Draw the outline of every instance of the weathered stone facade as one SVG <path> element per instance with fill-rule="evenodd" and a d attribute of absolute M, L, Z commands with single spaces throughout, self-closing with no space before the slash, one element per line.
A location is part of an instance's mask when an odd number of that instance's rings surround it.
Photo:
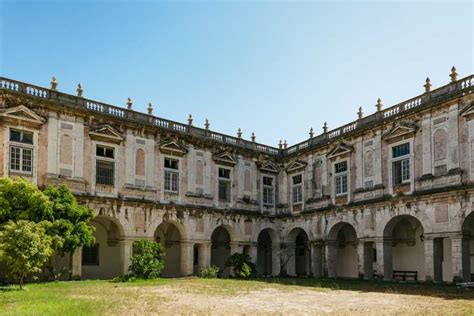
<path fill-rule="evenodd" d="M 254 134 L 250 141 L 221 134 L 211 131 L 207 120 L 203 129 L 194 126 L 191 117 L 183 124 L 155 117 L 151 103 L 146 114 L 133 111 L 131 99 L 124 109 L 84 98 L 82 86 L 77 88 L 78 96 L 58 92 L 56 80 L 48 89 L 0 77 L 0 136 L 4 140 L 0 152 L 0 176 L 25 177 L 42 187 L 51 184 L 67 183 L 80 200 L 95 210 L 96 246 L 78 251 L 73 257 L 74 274 L 83 278 L 107 278 L 126 273 L 134 240 L 145 238 L 164 242 L 166 251 L 164 276 L 190 275 L 211 264 L 223 267 L 228 256 L 235 252 L 247 252 L 256 263 L 260 275 L 278 275 L 283 268 L 290 275 L 367 278 L 415 278 L 430 281 L 470 280 L 474 265 L 474 110 L 474 75 L 459 80 L 453 68 L 450 83 L 433 91 L 427 79 L 424 94 L 385 109 L 378 99 L 375 113 L 364 117 L 361 109 L 355 122 L 330 131 L 325 124 L 322 134 L 315 136 L 312 130 L 308 140 L 290 147 L 281 144 L 276 148 L 256 143 Z M 57 257 L 57 265 L 67 264 L 67 257 Z"/>

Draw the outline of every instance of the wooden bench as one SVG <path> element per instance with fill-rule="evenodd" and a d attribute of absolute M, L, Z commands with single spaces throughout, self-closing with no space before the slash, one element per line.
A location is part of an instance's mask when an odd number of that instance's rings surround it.
<path fill-rule="evenodd" d="M 406 271 L 394 270 L 393 273 L 393 280 L 404 280 L 402 281 L 410 280 L 417 281 L 417 271 Z"/>

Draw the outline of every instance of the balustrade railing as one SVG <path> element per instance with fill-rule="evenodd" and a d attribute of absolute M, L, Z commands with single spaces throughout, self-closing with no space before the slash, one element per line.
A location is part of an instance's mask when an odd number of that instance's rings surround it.
<path fill-rule="evenodd" d="M 314 147 L 357 131 L 375 122 L 389 119 L 393 120 L 406 112 L 422 106 L 432 100 L 465 90 L 474 88 L 474 75 L 471 75 L 403 102 L 327 132 L 304 141 L 288 148 L 281 149 L 226 135 L 157 117 L 99 102 L 41 87 L 6 78 L 0 76 L 0 89 L 9 90 L 18 93 L 23 93 L 34 97 L 61 102 L 63 104 L 75 107 L 81 107 L 88 110 L 123 119 L 127 119 L 154 126 L 164 129 L 169 129 L 181 133 L 189 133 L 215 141 L 251 149 L 276 156 L 292 154 L 301 150 Z"/>

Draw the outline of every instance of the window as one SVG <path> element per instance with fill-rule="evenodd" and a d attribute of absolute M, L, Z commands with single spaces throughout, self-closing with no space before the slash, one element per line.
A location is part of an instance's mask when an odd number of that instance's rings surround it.
<path fill-rule="evenodd" d="M 392 183 L 394 186 L 409 182 L 410 178 L 410 146 L 409 142 L 404 144 L 392 147 Z"/>
<path fill-rule="evenodd" d="M 263 179 L 263 204 L 266 205 L 273 205 L 274 203 L 274 197 L 273 178 L 264 176 Z"/>
<path fill-rule="evenodd" d="M 83 247 L 82 250 L 82 265 L 88 266 L 93 265 L 99 265 L 99 244 L 96 244 L 90 247 Z"/>
<path fill-rule="evenodd" d="M 32 145 L 33 143 L 33 135 L 31 132 L 27 132 L 15 130 L 10 130 L 10 141 L 20 143 Z"/>
<path fill-rule="evenodd" d="M 97 145 L 96 150 L 96 157 L 97 155 L 96 164 L 96 184 L 114 186 L 114 177 L 115 163 L 113 159 L 114 157 L 114 148 Z"/>
<path fill-rule="evenodd" d="M 344 161 L 334 164 L 334 175 L 335 193 L 336 195 L 340 195 L 347 194 L 348 190 L 348 174 L 347 161 Z"/>
<path fill-rule="evenodd" d="M 32 173 L 33 159 L 33 149 L 29 145 L 33 145 L 33 135 L 32 133 L 15 130 L 10 130 L 10 140 L 12 144 L 10 147 L 10 170 L 12 171 L 24 173 Z"/>
<path fill-rule="evenodd" d="M 302 175 L 300 174 L 301 175 L 296 175 L 292 177 L 292 198 L 293 204 L 301 203 L 303 201 L 302 190 L 303 189 L 302 184 Z"/>
<path fill-rule="evenodd" d="M 231 198 L 231 188 L 230 169 L 220 168 L 218 170 L 218 197 L 220 201 L 229 202 L 230 202 Z"/>
<path fill-rule="evenodd" d="M 165 181 L 164 190 L 168 192 L 178 193 L 179 191 L 179 161 L 173 159 L 165 158 L 164 163 L 165 173 L 164 171 Z"/>

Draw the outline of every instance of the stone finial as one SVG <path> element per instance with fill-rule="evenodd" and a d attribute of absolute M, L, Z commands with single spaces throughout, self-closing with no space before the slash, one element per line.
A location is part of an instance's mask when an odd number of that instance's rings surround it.
<path fill-rule="evenodd" d="M 430 92 L 431 88 L 432 85 L 429 77 L 427 77 L 425 81 L 425 86 L 424 84 L 425 90 L 425 92 Z"/>
<path fill-rule="evenodd" d="M 206 130 L 208 130 L 210 125 L 210 124 L 207 118 L 206 117 L 204 126 Z"/>
<path fill-rule="evenodd" d="M 376 107 L 377 111 L 381 111 L 383 106 L 382 102 L 380 98 L 378 98 L 377 101 Z"/>
<path fill-rule="evenodd" d="M 286 140 L 284 140 L 283 147 L 285 149 L 286 149 L 288 145 Z"/>
<path fill-rule="evenodd" d="M 127 106 L 128 111 L 129 110 L 133 109 L 132 108 L 133 103 L 130 97 L 127 98 L 127 104 L 126 102 Z"/>
<path fill-rule="evenodd" d="M 323 127 L 323 133 L 327 133 L 328 131 L 328 129 L 327 122 L 324 122 Z"/>
<path fill-rule="evenodd" d="M 314 131 L 312 127 L 311 126 L 309 133 L 310 138 L 313 138 L 314 136 Z"/>
<path fill-rule="evenodd" d="M 193 120 L 192 114 L 189 114 L 188 119 L 188 125 L 192 126 Z"/>
<path fill-rule="evenodd" d="M 238 128 L 237 135 L 238 138 L 241 138 L 242 137 L 242 133 L 240 128 Z"/>
<path fill-rule="evenodd" d="M 83 95 L 83 91 L 84 91 L 82 87 L 81 83 L 78 83 L 76 91 L 77 92 L 77 96 L 82 97 Z"/>
<path fill-rule="evenodd" d="M 51 90 L 57 90 L 58 83 L 55 76 L 53 76 L 50 83 L 51 85 Z"/>
<path fill-rule="evenodd" d="M 281 148 L 282 150 L 283 145 L 282 141 L 280 138 L 278 146 L 280 150 Z"/>
<path fill-rule="evenodd" d="M 454 66 L 453 66 L 451 70 L 450 76 L 451 80 L 451 82 L 453 82 L 457 81 L 458 72 L 457 74 L 456 69 Z"/>
<path fill-rule="evenodd" d="M 148 114 L 151 115 L 153 114 L 153 106 L 151 102 L 149 102 L 147 110 Z"/>
<path fill-rule="evenodd" d="M 362 107 L 359 107 L 359 109 L 357 113 L 358 117 L 358 119 L 362 119 L 363 118 L 363 114 Z"/>
<path fill-rule="evenodd" d="M 255 142 L 256 138 L 255 134 L 253 131 L 251 137 L 252 142 Z"/>

